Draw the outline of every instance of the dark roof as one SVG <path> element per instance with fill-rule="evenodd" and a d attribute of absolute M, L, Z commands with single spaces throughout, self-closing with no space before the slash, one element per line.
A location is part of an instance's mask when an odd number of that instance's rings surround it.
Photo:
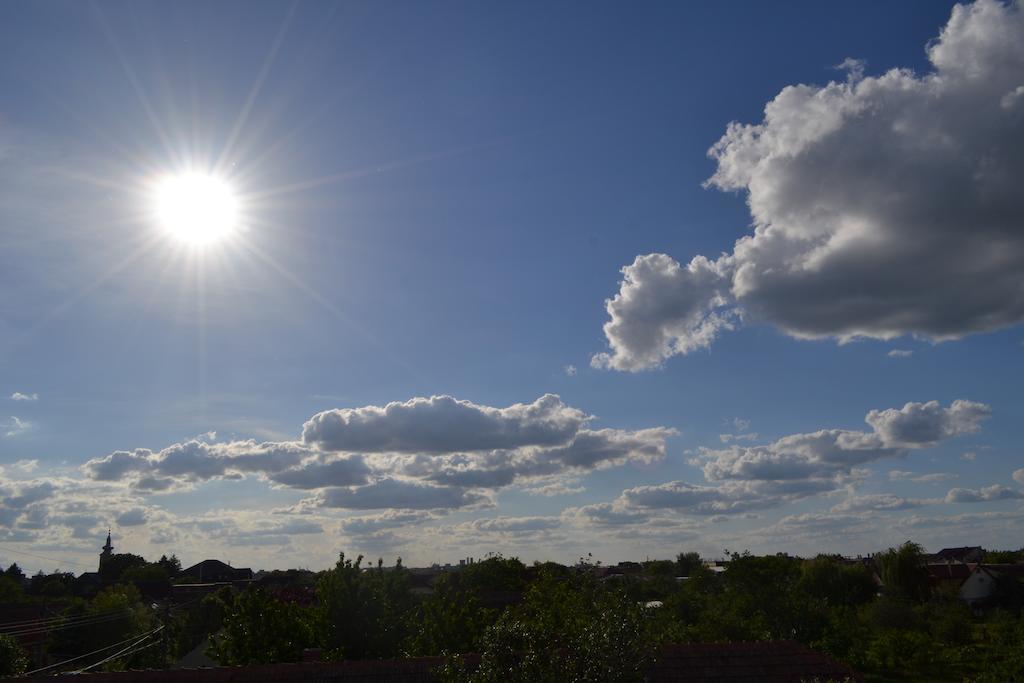
<path fill-rule="evenodd" d="M 953 581 L 961 583 L 972 573 L 978 565 L 974 564 L 935 564 L 924 566 L 932 582 L 949 581 Z"/>
<path fill-rule="evenodd" d="M 813 679 L 862 680 L 853 670 L 824 655 L 792 641 L 672 645 L 664 647 L 658 661 L 650 671 L 650 681 L 672 681 L 740 683 L 796 683 Z M 81 679 L 89 683 L 127 683 L 132 680 L 147 683 L 232 683 L 292 682 L 329 683 L 356 681 L 363 683 L 429 683 L 437 680 L 431 672 L 444 662 L 439 656 L 403 659 L 348 661 L 333 663 L 304 663 L 212 668 L 94 673 L 83 675 Z M 17 681 L 52 679 L 48 677 L 7 679 Z M 468 662 L 479 658 L 469 655 Z"/>
<path fill-rule="evenodd" d="M 944 548 L 931 556 L 934 560 L 951 561 L 968 561 L 974 559 L 980 559 L 984 552 L 982 547 L 978 546 L 968 546 L 964 547 Z"/>
<path fill-rule="evenodd" d="M 824 680 L 862 680 L 855 671 L 826 655 L 812 650 L 794 641 L 763 641 L 734 643 L 669 645 L 664 647 L 661 656 L 650 672 L 650 681 L 665 681 L 753 683 L 793 683 L 817 679 Z"/>
<path fill-rule="evenodd" d="M 214 559 L 206 559 L 190 567 L 183 570 L 182 573 L 186 574 L 193 570 L 197 570 L 201 568 L 205 570 L 209 570 L 213 569 L 220 570 L 245 571 L 252 571 L 248 568 L 238 568 L 232 567 L 228 564 L 222 561 Z"/>

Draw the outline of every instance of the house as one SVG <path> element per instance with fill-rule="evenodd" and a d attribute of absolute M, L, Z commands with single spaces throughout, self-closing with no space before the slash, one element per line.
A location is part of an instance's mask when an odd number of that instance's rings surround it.
<path fill-rule="evenodd" d="M 187 578 L 197 583 L 223 583 L 250 582 L 254 579 L 253 571 L 249 568 L 234 568 L 224 562 L 214 559 L 207 559 L 184 570 L 178 575 L 178 579 Z"/>
<path fill-rule="evenodd" d="M 958 563 L 963 564 L 980 563 L 984 558 L 985 552 L 983 548 L 979 546 L 965 547 L 945 548 L 929 556 L 928 560 L 928 564 L 951 564 Z"/>
<path fill-rule="evenodd" d="M 933 564 L 926 566 L 933 587 L 939 591 L 954 594 L 973 608 L 983 606 L 997 597 L 997 589 L 1002 576 L 1024 577 L 1024 565 L 1014 564 L 951 564 L 947 565 Z"/>

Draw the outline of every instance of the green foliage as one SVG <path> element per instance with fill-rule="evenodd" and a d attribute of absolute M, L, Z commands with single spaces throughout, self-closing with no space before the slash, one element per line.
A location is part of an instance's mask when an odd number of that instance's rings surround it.
<path fill-rule="evenodd" d="M 802 563 L 799 587 L 809 595 L 823 601 L 830 607 L 855 607 L 871 601 L 877 591 L 873 577 L 863 564 L 847 564 L 838 556 L 820 555 L 813 559 Z"/>
<path fill-rule="evenodd" d="M 109 587 L 99 593 L 89 603 L 79 600 L 75 601 L 63 614 L 70 624 L 82 621 L 82 625 L 53 631 L 49 647 L 50 653 L 64 659 L 88 653 L 109 645 L 150 631 L 157 625 L 155 616 L 150 608 L 144 604 L 138 591 L 134 586 L 117 584 Z M 157 648 L 150 648 L 134 658 L 118 658 L 105 665 L 106 670 L 119 670 L 131 665 L 140 666 L 145 663 L 161 665 L 160 654 Z"/>
<path fill-rule="evenodd" d="M 676 568 L 677 576 L 683 576 L 688 577 L 704 568 L 704 564 L 698 552 L 685 552 L 678 554 L 675 562 Z"/>
<path fill-rule="evenodd" d="M 433 594 L 421 602 L 416 613 L 415 625 L 406 649 L 410 654 L 418 656 L 471 652 L 477 649 L 479 637 L 494 619 L 490 611 L 482 608 L 474 592 L 464 587 L 457 574 L 446 574 L 441 576 L 435 585 Z"/>
<path fill-rule="evenodd" d="M 464 567 L 461 571 L 465 585 L 478 590 L 505 591 L 522 591 L 526 584 L 526 566 L 517 558 L 504 558 L 500 553 Z"/>
<path fill-rule="evenodd" d="M 15 638 L 5 634 L 0 634 L 0 676 L 15 676 L 23 674 L 28 668 L 29 660 L 28 655 Z"/>
<path fill-rule="evenodd" d="M 17 563 L 12 563 L 3 573 L 9 578 L 19 583 L 25 580 L 26 576 Z"/>
<path fill-rule="evenodd" d="M 179 659 L 193 650 L 206 638 L 220 630 L 225 614 L 226 606 L 233 603 L 233 589 L 229 586 L 225 586 L 215 593 L 209 594 L 197 601 L 191 602 L 175 608 L 172 619 L 168 625 L 169 631 L 168 637 L 172 645 L 172 653 L 175 659 Z"/>
<path fill-rule="evenodd" d="M 669 560 L 653 560 L 644 563 L 643 574 L 649 577 L 672 578 L 676 577 L 676 563 Z"/>
<path fill-rule="evenodd" d="M 457 659 L 450 662 L 441 673 L 442 679 L 478 683 L 532 681 L 550 682 L 633 681 L 642 679 L 653 654 L 644 611 L 622 591 L 600 585 L 590 572 L 582 572 L 569 580 L 544 574 L 528 589 L 525 604 L 508 610 L 484 634 L 481 641 L 481 664 L 476 671 L 468 672 L 460 668 Z"/>
<path fill-rule="evenodd" d="M 0 574 L 0 604 L 7 604 L 20 602 L 24 600 L 25 596 L 21 583 L 12 578 L 6 574 Z"/>
<path fill-rule="evenodd" d="M 312 646 L 314 642 L 314 632 L 306 611 L 297 606 L 281 602 L 259 588 L 251 588 L 223 603 L 224 618 L 221 631 L 212 638 L 208 653 L 222 665 L 238 665 L 300 661 L 304 648 Z"/>
<path fill-rule="evenodd" d="M 827 620 L 823 602 L 800 589 L 802 560 L 782 554 L 757 557 L 745 552 L 731 554 L 727 570 L 722 577 L 722 594 L 716 599 L 715 608 L 705 615 L 707 622 L 706 640 L 763 640 L 792 639 L 808 642 L 819 637 Z"/>
<path fill-rule="evenodd" d="M 916 602 L 922 602 L 932 594 L 928 575 L 924 567 L 925 562 L 924 553 L 921 545 L 908 541 L 896 548 L 891 548 L 875 557 L 881 567 L 882 579 L 888 593 Z"/>
<path fill-rule="evenodd" d="M 989 645 L 984 651 L 979 674 L 971 680 L 981 683 L 999 683 L 1024 680 L 1024 622 L 1006 612 L 998 612 L 987 626 L 984 638 Z"/>
<path fill-rule="evenodd" d="M 127 583 L 139 581 L 165 581 L 169 578 L 165 567 L 158 563 L 153 563 L 140 566 L 132 566 L 124 570 L 121 574 L 119 580 Z"/>
<path fill-rule="evenodd" d="M 328 657 L 334 659 L 361 659 L 394 656 L 408 636 L 409 618 L 413 605 L 409 589 L 408 572 L 398 563 L 394 569 L 385 569 L 380 561 L 375 569 L 363 571 L 361 555 L 354 561 L 341 554 L 334 568 L 324 572 L 317 584 L 317 621 Z"/>
<path fill-rule="evenodd" d="M 164 571 L 167 577 L 174 577 L 182 571 L 182 566 L 180 561 L 173 553 L 169 558 L 165 555 L 161 555 L 160 559 L 155 564 L 160 566 Z"/>
<path fill-rule="evenodd" d="M 1024 561 L 1024 549 L 1014 551 L 1006 550 L 1000 551 L 996 550 L 986 551 L 983 562 L 987 564 L 1012 564 Z"/>
<path fill-rule="evenodd" d="M 62 572 L 56 571 L 48 575 L 40 571 L 30 579 L 29 594 L 49 598 L 59 598 L 72 595 L 75 581 L 74 575 L 68 572 Z"/>
<path fill-rule="evenodd" d="M 122 580 L 122 575 L 125 571 L 135 567 L 143 567 L 148 564 L 143 557 L 129 553 L 120 553 L 118 554 L 113 554 L 101 562 L 99 570 L 100 577 L 105 581 L 117 581 Z"/>

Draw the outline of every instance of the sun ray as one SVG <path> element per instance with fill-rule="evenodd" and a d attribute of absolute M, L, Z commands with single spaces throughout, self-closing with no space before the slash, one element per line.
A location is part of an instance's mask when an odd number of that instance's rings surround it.
<path fill-rule="evenodd" d="M 213 168 L 223 170 L 227 159 L 231 156 L 238 138 L 247 122 L 253 106 L 276 59 L 294 15 L 299 2 L 292 2 L 275 37 L 270 49 L 259 71 L 243 106 L 218 159 Z"/>
<path fill-rule="evenodd" d="M 291 284 L 305 294 L 312 300 L 333 314 L 350 328 L 372 344 L 380 351 L 387 355 L 391 360 L 421 381 L 427 382 L 427 378 L 420 370 L 398 355 L 367 329 L 355 321 L 331 301 L 271 257 L 260 250 L 249 240 L 243 238 L 237 242 L 252 255 L 271 268 Z"/>

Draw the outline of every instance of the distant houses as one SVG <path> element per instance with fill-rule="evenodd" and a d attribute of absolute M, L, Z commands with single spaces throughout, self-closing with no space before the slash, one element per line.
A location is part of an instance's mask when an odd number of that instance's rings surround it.
<path fill-rule="evenodd" d="M 196 583 L 223 583 L 252 582 L 254 575 L 251 568 L 234 568 L 220 560 L 212 559 L 206 559 L 184 570 L 176 577 L 177 583 L 185 583 L 189 581 Z"/>

